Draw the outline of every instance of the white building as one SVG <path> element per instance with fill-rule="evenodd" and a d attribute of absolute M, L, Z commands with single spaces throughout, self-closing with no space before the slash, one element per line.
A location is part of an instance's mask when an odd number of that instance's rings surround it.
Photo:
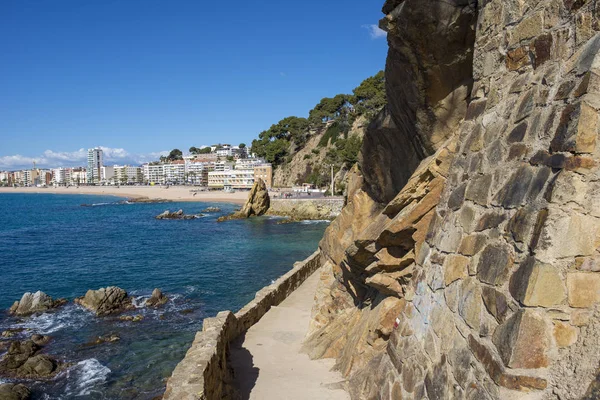
<path fill-rule="evenodd" d="M 208 173 L 208 187 L 214 189 L 251 189 L 254 183 L 254 169 L 231 169 L 223 171 L 214 171 Z"/>
<path fill-rule="evenodd" d="M 103 152 L 101 148 L 88 149 L 87 181 L 90 184 L 95 184 L 100 183 L 101 179 L 101 169 L 103 165 Z"/>
<path fill-rule="evenodd" d="M 71 170 L 70 183 L 72 185 L 85 185 L 89 183 L 88 179 L 89 175 L 89 171 L 86 170 L 86 168 L 75 168 Z"/>
<path fill-rule="evenodd" d="M 115 172 L 115 166 L 102 166 L 101 169 L 101 181 L 106 184 L 113 181 L 114 180 Z"/>
<path fill-rule="evenodd" d="M 53 178 L 53 184 L 56 186 L 64 186 L 71 183 L 71 174 L 72 170 L 68 168 L 57 168 L 52 170 Z"/>
<path fill-rule="evenodd" d="M 234 168 L 234 163 L 225 161 L 216 161 L 214 165 L 214 170 L 217 171 L 226 171 L 230 170 Z"/>
<path fill-rule="evenodd" d="M 165 182 L 168 184 L 181 184 L 185 183 L 186 178 L 185 173 L 186 173 L 185 166 L 185 161 L 175 161 L 171 163 L 164 164 L 164 170 Z"/>
<path fill-rule="evenodd" d="M 138 167 L 130 166 L 113 166 L 114 175 L 114 179 L 115 183 L 125 184 L 142 183 L 144 179 L 142 168 Z"/>
<path fill-rule="evenodd" d="M 214 162 L 199 162 L 187 161 L 185 164 L 185 174 L 187 178 L 187 182 L 193 185 L 208 186 L 208 173 L 214 170 Z"/>
<path fill-rule="evenodd" d="M 164 164 L 152 163 L 154 164 L 143 164 L 142 168 L 144 179 L 144 181 L 150 184 L 165 184 L 165 179 Z"/>
<path fill-rule="evenodd" d="M 241 158 L 235 161 L 235 169 L 252 169 L 255 167 L 266 163 L 264 159 L 256 158 L 245 158 L 243 159 Z"/>

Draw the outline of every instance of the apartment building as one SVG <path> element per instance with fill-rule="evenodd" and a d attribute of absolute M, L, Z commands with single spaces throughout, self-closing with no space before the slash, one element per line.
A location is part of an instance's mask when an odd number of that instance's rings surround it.
<path fill-rule="evenodd" d="M 223 171 L 213 171 L 208 173 L 208 187 L 212 189 L 251 189 L 254 183 L 254 169 L 230 169 Z"/>
<path fill-rule="evenodd" d="M 113 179 L 114 182 L 120 184 L 129 184 L 142 183 L 144 180 L 144 176 L 142 168 L 138 167 L 130 166 L 114 166 L 113 169 L 114 174 Z"/>
<path fill-rule="evenodd" d="M 100 183 L 101 179 L 101 169 L 104 163 L 103 160 L 103 152 L 101 148 L 96 148 L 90 149 L 88 151 L 87 180 L 88 184 L 96 184 Z"/>

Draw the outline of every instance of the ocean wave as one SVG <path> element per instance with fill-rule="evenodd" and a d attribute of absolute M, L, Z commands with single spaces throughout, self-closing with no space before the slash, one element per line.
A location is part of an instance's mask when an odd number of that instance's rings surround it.
<path fill-rule="evenodd" d="M 68 383 L 65 390 L 65 394 L 63 398 L 67 399 L 76 396 L 88 396 L 93 393 L 102 393 L 100 386 L 104 383 L 111 372 L 109 368 L 103 365 L 97 360 L 97 359 L 93 358 L 91 359 L 87 359 L 78 363 L 67 371 L 67 379 Z"/>
<path fill-rule="evenodd" d="M 332 221 L 328 220 L 303 220 L 302 219 L 301 224 L 312 224 L 325 223 L 329 223 Z"/>
<path fill-rule="evenodd" d="M 87 324 L 91 317 L 82 310 L 73 305 L 69 305 L 57 312 L 48 313 L 32 316 L 23 323 L 15 324 L 16 327 L 28 329 L 37 333 L 45 335 L 51 334 L 65 328 L 76 329 L 80 328 Z"/>

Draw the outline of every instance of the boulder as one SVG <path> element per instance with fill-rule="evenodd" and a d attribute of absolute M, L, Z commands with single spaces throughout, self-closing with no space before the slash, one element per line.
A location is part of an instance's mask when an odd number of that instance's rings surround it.
<path fill-rule="evenodd" d="M 61 371 L 65 365 L 49 355 L 39 354 L 41 347 L 31 340 L 26 341 L 18 341 L 11 343 L 7 353 L 0 361 L 0 375 L 13 378 L 24 379 L 30 379 L 51 378 Z"/>
<path fill-rule="evenodd" d="M 75 299 L 75 303 L 76 303 L 93 312 L 98 316 L 104 316 L 112 314 L 117 314 L 134 308 L 131 297 L 129 297 L 126 291 L 117 287 L 109 287 L 96 290 L 88 290 L 85 296 Z"/>
<path fill-rule="evenodd" d="M 38 313 L 42 313 L 59 307 L 67 303 L 67 299 L 59 299 L 55 300 L 46 294 L 40 291 L 33 293 L 28 292 L 23 295 L 20 301 L 16 301 L 9 310 L 10 314 L 18 316 L 26 316 Z"/>
<path fill-rule="evenodd" d="M 175 212 L 171 212 L 167 210 L 160 214 L 155 217 L 156 219 L 161 220 L 188 220 L 198 218 L 202 216 L 201 214 L 191 215 L 184 214 L 183 210 L 179 209 L 181 210 L 179 210 Z"/>
<path fill-rule="evenodd" d="M 41 346 L 43 346 L 49 343 L 51 339 L 51 337 L 45 335 L 35 334 L 31 336 L 31 341 L 33 341 L 36 345 Z"/>
<path fill-rule="evenodd" d="M 112 343 L 116 342 L 120 340 L 120 336 L 116 334 L 113 333 L 97 337 L 84 345 L 85 346 L 93 346 L 105 343 Z"/>
<path fill-rule="evenodd" d="M 255 182 L 250 192 L 248 199 L 240 211 L 237 211 L 228 216 L 219 217 L 218 222 L 221 222 L 229 220 L 249 218 L 253 216 L 260 216 L 265 214 L 268 210 L 270 206 L 270 199 L 266 185 L 262 179 L 258 178 Z"/>
<path fill-rule="evenodd" d="M 202 210 L 203 213 L 220 212 L 221 210 L 220 208 L 216 207 L 207 207 L 206 209 Z"/>
<path fill-rule="evenodd" d="M 145 302 L 146 306 L 151 307 L 158 307 L 167 303 L 168 301 L 168 297 L 164 295 L 160 289 L 156 288 L 155 288 L 152 293 L 151 297 Z"/>
<path fill-rule="evenodd" d="M 4 384 L 0 384 L 0 399 L 7 400 L 26 400 L 30 399 L 31 391 L 25 386 L 21 384 L 6 383 Z"/>

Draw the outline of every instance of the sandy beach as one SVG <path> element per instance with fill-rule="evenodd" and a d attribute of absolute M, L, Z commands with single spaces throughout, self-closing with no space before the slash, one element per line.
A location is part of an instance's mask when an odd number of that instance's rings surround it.
<path fill-rule="evenodd" d="M 0 195 L 4 193 L 30 193 L 77 194 L 100 195 L 112 195 L 127 198 L 141 198 L 146 197 L 152 199 L 162 199 L 176 201 L 211 202 L 222 202 L 238 204 L 244 204 L 248 196 L 248 192 L 240 192 L 228 193 L 221 191 L 214 191 L 198 192 L 195 193 L 190 191 L 198 188 L 186 186 L 171 186 L 167 188 L 159 186 L 123 186 L 119 187 L 109 186 L 85 186 L 73 187 L 51 187 L 47 188 L 27 187 L 11 188 L 13 187 L 4 187 L 0 188 Z"/>

